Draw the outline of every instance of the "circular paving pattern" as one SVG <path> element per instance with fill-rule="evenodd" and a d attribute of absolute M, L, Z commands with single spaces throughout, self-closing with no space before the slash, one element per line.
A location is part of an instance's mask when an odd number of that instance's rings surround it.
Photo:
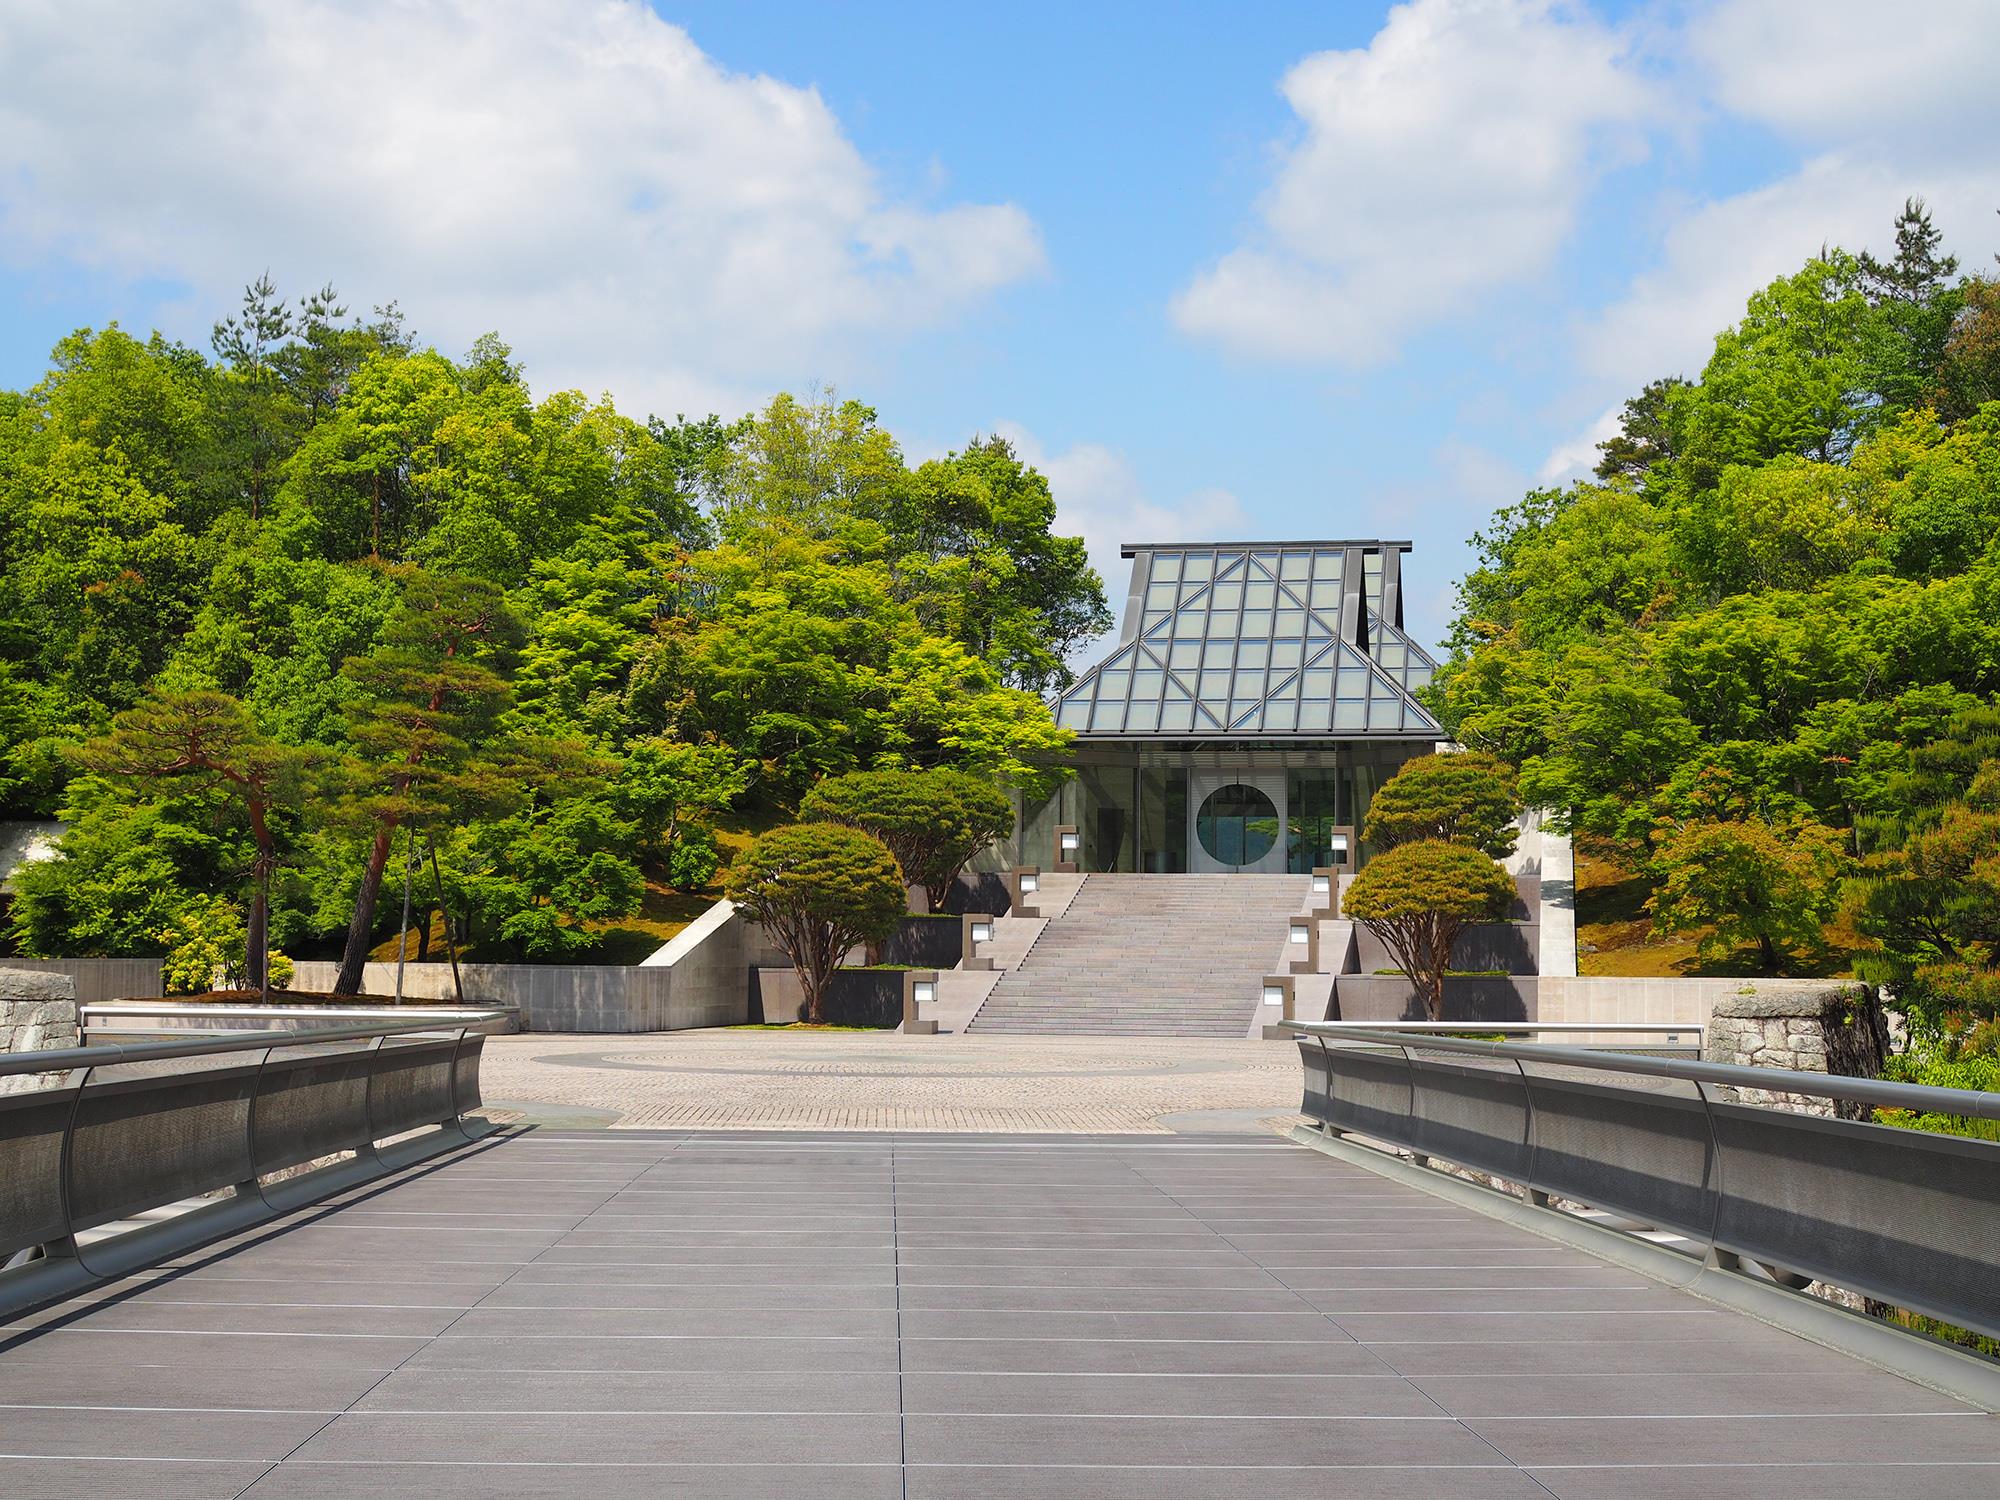
<path fill-rule="evenodd" d="M 1167 1134 L 1196 1120 L 1235 1120 L 1242 1129 L 1280 1128 L 1296 1118 L 1300 1070 L 1293 1045 L 1238 1040 L 950 1035 L 919 1037 L 847 1032 L 798 1034 L 722 1029 L 631 1037 L 526 1035 L 488 1039 L 481 1068 L 484 1095 L 521 1119 L 588 1118 L 615 1128 L 685 1127 L 934 1131 L 1022 1131 Z"/>

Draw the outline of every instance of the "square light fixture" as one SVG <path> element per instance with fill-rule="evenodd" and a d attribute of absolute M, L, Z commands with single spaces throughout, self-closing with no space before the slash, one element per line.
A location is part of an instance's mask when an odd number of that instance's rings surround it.
<path fill-rule="evenodd" d="M 1060 848 L 1064 854 L 1072 854 L 1080 850 L 1080 834 L 1072 831 L 1065 831 L 1060 836 Z"/>
<path fill-rule="evenodd" d="M 1283 1004 L 1284 994 L 1282 987 L 1272 986 L 1265 986 L 1262 992 L 1263 1004 L 1277 1006 Z"/>
<path fill-rule="evenodd" d="M 1297 945 L 1306 945 L 1310 939 L 1310 929 L 1305 923 L 1295 923 L 1290 926 L 1289 938 L 1290 942 Z"/>
<path fill-rule="evenodd" d="M 976 944 L 990 942 L 992 938 L 992 927 L 991 922 L 985 923 L 973 923 L 971 929 L 971 940 Z"/>
<path fill-rule="evenodd" d="M 1019 878 L 1019 889 L 1023 895 L 1034 894 L 1038 892 L 1039 886 L 1039 875 L 1034 873 L 1022 873 Z"/>
<path fill-rule="evenodd" d="M 1343 833 L 1335 833 L 1330 836 L 1330 849 L 1334 858 L 1341 863 L 1347 862 L 1349 855 L 1349 840 L 1347 835 Z"/>
<path fill-rule="evenodd" d="M 918 981 L 913 983 L 912 992 L 914 1002 L 918 1004 L 934 1003 L 936 999 L 937 984 L 932 981 Z"/>
<path fill-rule="evenodd" d="M 1312 880 L 1312 894 L 1317 895 L 1325 895 L 1330 893 L 1331 880 L 1329 876 L 1323 875 L 1313 875 Z"/>

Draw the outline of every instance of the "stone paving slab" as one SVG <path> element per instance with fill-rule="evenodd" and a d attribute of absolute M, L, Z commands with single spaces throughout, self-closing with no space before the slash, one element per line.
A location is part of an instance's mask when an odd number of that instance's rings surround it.
<path fill-rule="evenodd" d="M 2000 1492 L 2000 1422 L 1922 1387 L 1272 1136 L 527 1132 L 476 1147 L 0 1329 L 0 1496 L 169 1500 L 705 1496 L 782 1500 L 1218 1500 L 1488 1500 L 1656 1497 L 1986 1496 Z"/>
<path fill-rule="evenodd" d="M 1297 1050 L 1287 1043 L 1221 1039 L 1012 1036 L 962 1032 L 923 1037 L 894 1034 L 719 1029 L 624 1037 L 529 1034 L 488 1038 L 481 1065 L 483 1091 L 495 1119 L 558 1122 L 568 1111 L 591 1110 L 614 1128 L 745 1128 L 808 1131 L 1173 1133 L 1175 1116 L 1191 1116 L 1194 1131 L 1261 1131 L 1265 1119 L 1295 1120 L 1300 1090 Z"/>

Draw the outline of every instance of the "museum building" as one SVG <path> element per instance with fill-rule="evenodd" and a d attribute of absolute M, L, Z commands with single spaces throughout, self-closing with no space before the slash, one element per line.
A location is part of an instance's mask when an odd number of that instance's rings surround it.
<path fill-rule="evenodd" d="M 1426 752 L 1445 736 L 1413 692 L 1429 682 L 1437 664 L 1403 629 L 1402 560 L 1409 542 L 1378 541 L 1125 545 L 1132 569 L 1118 644 L 1053 702 L 1057 723 L 1075 732 L 1075 776 L 1049 798 L 1024 804 L 1012 857 L 1017 864 L 1091 872 L 1296 873 L 1359 863 L 1359 834 L 1373 790 L 1407 759 Z"/>

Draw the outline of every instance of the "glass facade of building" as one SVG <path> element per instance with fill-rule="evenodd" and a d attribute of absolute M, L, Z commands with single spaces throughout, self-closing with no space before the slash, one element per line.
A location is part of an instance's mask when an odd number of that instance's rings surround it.
<path fill-rule="evenodd" d="M 1076 732 L 1076 777 L 1051 799 L 1024 808 L 1014 857 L 1031 864 L 1051 862 L 1055 828 L 1074 825 L 1081 833 L 1083 870 L 1134 872 L 1258 870 L 1303 873 L 1334 862 L 1338 842 L 1359 854 L 1357 833 L 1376 785 L 1406 759 L 1427 749 L 1443 732 L 1412 693 L 1429 682 L 1436 663 L 1401 628 L 1401 543 L 1370 541 L 1129 546 L 1133 566 L 1120 642 L 1053 704 L 1058 723 Z"/>

